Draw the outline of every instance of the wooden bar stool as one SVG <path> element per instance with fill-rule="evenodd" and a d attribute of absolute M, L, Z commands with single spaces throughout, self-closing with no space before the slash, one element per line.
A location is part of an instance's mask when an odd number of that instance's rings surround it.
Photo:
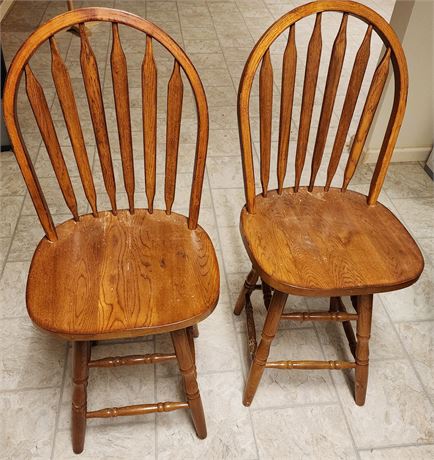
<path fill-rule="evenodd" d="M 275 22 L 258 41 L 247 60 L 240 82 L 238 97 L 238 114 L 246 203 L 241 213 L 240 229 L 243 241 L 253 267 L 238 298 L 234 313 L 238 316 L 245 307 L 251 364 L 242 403 L 247 406 L 251 404 L 265 368 L 284 369 L 355 369 L 355 400 L 357 405 L 364 405 L 368 378 L 369 348 L 373 294 L 400 289 L 413 284 L 420 276 L 424 263 L 420 250 L 408 232 L 395 216 L 377 200 L 384 181 L 404 114 L 406 104 L 408 80 L 405 56 L 395 33 L 384 19 L 368 7 L 349 1 L 316 1 L 294 9 Z M 268 361 L 269 351 L 280 320 L 342 322 L 355 361 Z M 384 139 L 367 196 L 348 189 L 361 155 L 363 147 L 391 67 L 393 71 L 395 88 L 393 105 Z M 347 24 L 349 16 L 354 16 L 367 24 L 365 35 L 355 58 L 329 160 L 325 185 L 315 185 L 323 157 L 346 49 Z M 310 167 L 310 178 L 306 186 L 300 185 L 306 157 L 322 47 L 321 21 L 330 12 L 342 13 L 341 24 L 333 45 Z M 297 22 L 309 16 L 314 16 L 315 22 L 308 47 L 297 141 L 295 149 L 295 180 L 293 187 L 284 187 L 287 166 L 297 61 L 296 36 Z M 369 59 L 372 33 L 378 34 L 385 47 L 384 54 L 373 75 L 346 165 L 341 187 L 336 188 L 331 185 L 339 164 Z M 270 46 L 283 32 L 289 32 L 283 59 L 277 165 L 277 190 L 269 190 L 272 127 L 273 71 L 270 56 Z M 253 80 L 259 65 L 260 157 L 260 179 L 263 193 L 256 195 L 253 162 L 249 104 Z M 283 313 L 287 295 L 330 297 L 330 312 L 303 312 Z M 267 314 L 261 339 L 257 346 L 250 294 L 255 289 L 263 289 Z M 347 313 L 341 296 L 351 296 L 356 313 Z M 357 321 L 355 335 L 350 321 Z"/>
<path fill-rule="evenodd" d="M 206 98 L 200 78 L 186 54 L 167 34 L 153 24 L 133 14 L 106 8 L 85 8 L 62 14 L 39 28 L 25 41 L 11 64 L 4 94 L 4 115 L 16 157 L 45 233 L 34 254 L 27 283 L 27 306 L 30 317 L 39 328 L 73 343 L 72 443 L 75 454 L 83 451 L 87 419 L 165 412 L 181 409 L 190 409 L 196 433 L 200 439 L 206 438 L 206 426 L 196 375 L 193 335 L 197 335 L 196 325 L 214 310 L 219 297 L 219 269 L 212 242 L 198 222 L 208 139 L 208 114 Z M 163 402 L 87 411 L 87 383 L 90 368 L 159 363 L 176 359 L 185 384 L 186 402 Z M 118 24 L 131 27 L 146 34 L 146 44 L 141 74 L 142 79 L 145 189 L 148 207 L 144 210 L 135 204 L 135 178 L 126 58 L 120 40 Z M 74 218 L 55 225 L 21 134 L 16 111 L 17 92 L 23 72 L 28 97 L 63 196 Z M 124 183 L 130 209 L 117 209 L 115 175 L 112 160 L 97 62 L 83 25 L 89 21 L 104 21 L 112 24 L 111 70 Z M 55 34 L 76 24 L 79 28 L 81 47 L 80 62 L 105 188 L 111 204 L 110 211 L 98 210 L 94 181 L 70 76 L 58 49 Z M 52 75 L 84 191 L 92 212 L 86 215 L 79 215 L 76 196 L 43 89 L 30 67 L 29 60 L 35 51 L 49 40 Z M 194 164 L 188 217 L 170 211 L 174 201 L 183 94 L 182 72 L 187 77 L 195 97 L 197 112 L 197 140 Z M 154 40 L 163 45 L 174 58 L 173 69 L 167 89 L 166 159 L 165 168 L 165 210 L 154 209 L 156 182 L 157 70 L 153 49 Z M 126 356 L 91 360 L 91 341 L 136 337 L 170 332 L 174 348 L 174 353 Z"/>

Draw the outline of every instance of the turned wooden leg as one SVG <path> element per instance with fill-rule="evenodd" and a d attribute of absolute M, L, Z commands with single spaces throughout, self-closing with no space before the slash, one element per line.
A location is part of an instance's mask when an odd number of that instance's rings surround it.
<path fill-rule="evenodd" d="M 244 393 L 243 404 L 246 406 L 250 406 L 255 394 L 266 364 L 270 349 L 271 343 L 276 333 L 281 315 L 288 295 L 275 290 L 270 304 L 262 333 L 261 340 L 252 361 Z"/>
<path fill-rule="evenodd" d="M 359 318 L 357 322 L 357 335 L 356 358 L 355 383 L 355 401 L 357 405 L 362 406 L 365 402 L 368 380 L 369 358 L 369 343 L 371 327 L 373 295 L 364 295 L 358 297 L 357 304 Z"/>
<path fill-rule="evenodd" d="M 88 371 L 88 363 L 90 355 L 90 342 L 73 342 L 73 384 L 72 407 L 72 443 L 74 453 L 78 454 L 83 451 L 85 438 L 86 426 L 87 397 Z"/>
<path fill-rule="evenodd" d="M 263 294 L 264 304 L 267 310 L 268 310 L 271 301 L 272 295 L 272 291 L 269 285 L 267 284 L 262 280 L 262 288 Z"/>
<path fill-rule="evenodd" d="M 171 335 L 177 358 L 180 371 L 182 375 L 187 399 L 192 416 L 193 422 L 197 435 L 201 440 L 207 437 L 207 431 L 203 408 L 196 377 L 196 369 L 189 342 L 187 330 L 183 329 L 171 333 Z"/>
<path fill-rule="evenodd" d="M 240 314 L 245 306 L 246 300 L 246 295 L 249 296 L 254 289 L 256 285 L 258 279 L 258 275 L 254 269 L 252 268 L 246 279 L 243 287 L 240 293 L 235 306 L 234 311 L 235 316 Z"/>
<path fill-rule="evenodd" d="M 195 349 L 194 336 L 195 338 L 194 331 L 194 326 L 192 326 L 187 328 L 187 335 L 190 348 L 192 356 L 193 362 L 195 364 L 196 364 L 195 353 Z"/>
<path fill-rule="evenodd" d="M 196 324 L 192 326 L 193 332 L 193 336 L 194 338 L 198 338 L 199 336 L 199 331 L 198 324 Z"/>

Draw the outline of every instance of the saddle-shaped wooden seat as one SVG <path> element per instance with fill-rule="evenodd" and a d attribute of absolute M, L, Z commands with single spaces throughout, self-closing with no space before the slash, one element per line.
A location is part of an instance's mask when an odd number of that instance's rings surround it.
<path fill-rule="evenodd" d="M 393 213 L 380 203 L 368 207 L 366 196 L 350 190 L 331 189 L 326 193 L 323 187 L 315 187 L 311 193 L 303 186 L 296 194 L 291 187 L 278 196 L 277 191 L 268 192 L 266 198 L 259 194 L 255 200 L 255 214 L 249 214 L 244 207 L 241 216 L 241 232 L 246 249 L 257 273 L 270 287 L 293 295 L 322 296 L 357 295 L 395 290 L 412 284 L 418 279 L 423 268 L 423 257 L 414 240 Z"/>
<path fill-rule="evenodd" d="M 101 212 L 97 220 L 91 215 L 84 216 L 77 222 L 70 220 L 57 227 L 58 241 L 52 242 L 44 238 L 40 243 L 34 255 L 30 270 L 27 288 L 27 307 L 32 320 L 41 328 L 71 340 L 100 339 L 140 336 L 151 333 L 168 332 L 194 325 L 210 314 L 217 302 L 219 281 L 217 259 L 211 242 L 205 231 L 199 226 L 193 231 L 188 229 L 186 217 L 173 213 L 168 215 L 163 211 L 156 210 L 151 214 L 145 209 L 136 209 L 133 215 L 127 211 L 121 211 L 115 216 L 110 212 Z"/>

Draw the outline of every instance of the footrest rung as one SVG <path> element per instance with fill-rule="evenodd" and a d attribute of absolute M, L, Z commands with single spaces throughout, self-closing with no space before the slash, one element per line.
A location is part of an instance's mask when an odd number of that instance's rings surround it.
<path fill-rule="evenodd" d="M 353 368 L 357 367 L 355 362 L 341 361 L 276 361 L 274 362 L 267 362 L 265 366 L 266 368 L 283 369 L 323 369 L 327 369 L 336 370 Z"/>
<path fill-rule="evenodd" d="M 140 415 L 158 412 L 169 412 L 181 409 L 185 409 L 189 407 L 188 402 L 158 402 L 160 403 L 135 405 L 119 407 L 105 408 L 99 410 L 91 411 L 86 413 L 86 418 L 108 418 L 122 416 L 131 416 Z"/>
<path fill-rule="evenodd" d="M 280 316 L 282 320 L 311 321 L 335 321 L 339 322 L 348 321 L 354 321 L 358 319 L 358 315 L 341 311 L 335 312 L 321 312 L 298 312 L 284 313 Z"/>
<path fill-rule="evenodd" d="M 114 367 L 126 365 L 154 364 L 177 359 L 175 354 L 156 354 L 135 355 L 132 355 L 102 358 L 103 359 L 91 360 L 88 364 L 89 368 L 102 367 L 106 368 L 109 367 Z"/>

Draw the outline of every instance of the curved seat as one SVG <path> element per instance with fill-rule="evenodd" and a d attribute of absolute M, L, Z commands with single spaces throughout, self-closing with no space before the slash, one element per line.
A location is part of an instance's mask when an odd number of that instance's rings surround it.
<path fill-rule="evenodd" d="M 109 212 L 100 212 L 98 219 L 91 215 L 82 216 L 78 222 L 69 220 L 56 227 L 59 239 L 54 243 L 43 237 L 32 260 L 27 287 L 27 305 L 29 314 L 36 325 L 45 330 L 70 339 L 95 339 L 141 336 L 148 333 L 167 332 L 188 327 L 207 317 L 213 310 L 217 302 L 219 293 L 219 272 L 215 252 L 207 233 L 199 225 L 196 230 L 189 230 L 186 217 L 173 213 L 168 215 L 163 211 L 154 211 L 151 215 L 147 210 L 136 209 L 133 215 L 127 211 L 119 211 L 116 216 Z"/>
<path fill-rule="evenodd" d="M 325 193 L 323 187 L 315 187 L 312 192 L 302 187 L 296 194 L 292 188 L 284 189 L 281 196 L 276 191 L 268 192 L 266 197 L 256 196 L 254 214 L 249 214 L 244 207 L 241 213 L 241 232 L 245 246 L 255 269 L 263 280 L 272 287 L 288 294 L 312 296 L 327 296 L 358 295 L 389 291 L 405 287 L 415 282 L 421 274 L 424 264 L 420 250 L 408 232 L 391 211 L 379 203 L 368 207 L 366 196 L 353 191 L 343 192 L 339 189 L 331 189 Z"/>

